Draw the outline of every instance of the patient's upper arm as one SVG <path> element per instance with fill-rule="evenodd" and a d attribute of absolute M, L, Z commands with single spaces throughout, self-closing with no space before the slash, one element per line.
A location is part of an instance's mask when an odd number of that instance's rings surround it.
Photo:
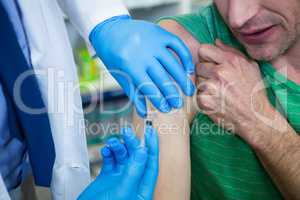
<path fill-rule="evenodd" d="M 188 113 L 185 108 L 179 110 L 175 110 L 170 113 L 166 114 L 161 113 L 153 109 L 148 110 L 150 118 L 159 135 L 159 146 L 160 152 L 159 157 L 159 174 L 158 181 L 155 192 L 154 200 L 189 200 L 190 196 L 190 162 L 189 135 L 190 131 L 189 126 Z M 144 126 L 144 119 L 139 118 L 135 112 L 134 114 L 134 127 L 140 136 L 143 134 Z"/>
<path fill-rule="evenodd" d="M 153 122 L 153 126 L 158 130 L 160 143 L 160 168 L 158 181 L 155 194 L 155 199 L 164 200 L 188 200 L 190 193 L 190 167 L 189 134 L 190 132 L 189 125 L 196 113 L 196 107 L 194 104 L 193 97 L 188 97 L 184 96 L 184 107 L 178 110 L 174 110 L 170 113 L 167 114 L 161 113 L 148 104 L 148 112 Z M 176 22 L 171 20 L 167 20 L 160 22 L 161 26 L 176 35 L 183 40 L 190 49 L 193 55 L 193 59 L 194 63 L 197 63 L 197 51 L 199 44 L 183 27 Z M 135 113 L 134 120 L 134 127 L 139 135 L 143 134 L 144 126 L 144 120 L 140 118 Z"/>

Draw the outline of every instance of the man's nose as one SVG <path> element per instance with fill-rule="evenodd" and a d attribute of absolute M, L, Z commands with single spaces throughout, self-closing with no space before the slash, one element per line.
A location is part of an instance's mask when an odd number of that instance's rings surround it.
<path fill-rule="evenodd" d="M 252 18 L 256 15 L 259 10 L 259 0 L 229 0 L 228 15 L 229 24 L 232 29 L 238 29 L 242 27 Z"/>

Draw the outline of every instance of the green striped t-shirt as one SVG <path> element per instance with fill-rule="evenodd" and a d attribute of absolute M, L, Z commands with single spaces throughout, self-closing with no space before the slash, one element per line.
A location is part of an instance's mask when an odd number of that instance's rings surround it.
<path fill-rule="evenodd" d="M 252 149 L 240 138 L 226 131 L 217 125 L 206 115 L 199 113 L 194 120 L 191 129 L 192 190 L 191 195 L 192 200 L 206 199 L 208 200 L 213 199 L 260 200 L 271 200 L 282 199 L 281 195 L 269 176 L 262 166 Z M 230 31 L 214 5 L 210 5 L 197 13 L 171 17 L 167 17 L 162 19 L 171 19 L 176 21 L 180 24 L 200 42 L 212 44 L 218 37 L 225 43 L 245 52 L 243 48 Z M 287 79 L 276 71 L 270 63 L 264 62 L 259 62 L 262 75 L 264 77 L 270 102 L 278 108 L 282 108 L 279 111 L 286 116 L 292 127 L 299 133 L 300 129 L 300 86 L 293 82 Z"/>

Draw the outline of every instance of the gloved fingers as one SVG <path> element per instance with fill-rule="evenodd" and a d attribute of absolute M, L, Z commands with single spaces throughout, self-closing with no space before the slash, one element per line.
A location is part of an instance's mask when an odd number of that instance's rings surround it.
<path fill-rule="evenodd" d="M 195 91 L 195 87 L 193 83 L 190 79 L 188 75 L 173 55 L 169 50 L 162 50 L 162 51 L 158 57 L 159 62 L 162 63 L 162 64 L 166 70 L 174 79 L 179 85 L 183 91 L 187 96 L 191 96 L 193 95 Z"/>
<path fill-rule="evenodd" d="M 113 171 L 115 167 L 115 161 L 113 155 L 113 154 L 110 149 L 106 146 L 101 149 L 101 153 L 103 161 L 103 165 L 101 171 L 102 172 L 108 173 Z"/>
<path fill-rule="evenodd" d="M 145 171 L 146 164 L 148 159 L 147 148 L 141 147 L 134 151 L 133 155 L 129 160 L 125 169 L 123 178 L 119 187 L 122 191 L 131 191 L 131 190 L 139 185 L 142 177 Z"/>
<path fill-rule="evenodd" d="M 161 92 L 151 79 L 148 74 L 144 74 L 146 75 L 137 75 L 136 80 L 135 86 L 136 86 L 138 92 L 140 92 L 149 98 L 149 99 L 156 108 L 157 109 L 164 113 L 167 113 L 171 111 L 171 108 L 167 101 L 164 97 Z"/>
<path fill-rule="evenodd" d="M 175 35 L 171 34 L 171 38 L 168 40 L 167 47 L 171 49 L 179 58 L 185 69 L 187 73 L 191 74 L 194 73 L 195 69 L 195 65 L 193 63 L 192 57 L 191 53 L 189 49 L 181 39 Z"/>
<path fill-rule="evenodd" d="M 138 194 L 146 199 L 152 199 L 157 181 L 158 176 L 159 172 L 159 141 L 157 132 L 150 126 L 148 126 L 147 128 L 146 126 L 145 141 L 146 146 L 148 149 L 148 158 L 145 171 L 139 187 Z"/>
<path fill-rule="evenodd" d="M 178 90 L 177 89 L 175 83 L 170 79 L 169 75 L 165 70 L 163 66 L 156 60 L 155 60 L 148 69 L 147 73 L 148 71 L 149 76 L 159 88 L 162 92 L 164 96 L 167 100 L 170 105 L 175 108 L 181 108 L 183 104 L 183 101 Z"/>
<path fill-rule="evenodd" d="M 154 157 L 152 158 L 158 159 L 159 155 L 159 140 L 157 131 L 151 126 L 149 125 L 147 125 L 145 131 L 145 142 L 146 146 L 148 149 L 148 155 Z M 149 159 L 148 162 L 150 162 Z"/>
<path fill-rule="evenodd" d="M 133 132 L 133 130 L 129 127 L 124 127 L 126 128 L 122 128 L 121 133 L 122 136 L 124 141 L 130 157 L 133 155 L 134 151 L 140 147 L 140 141 Z"/>
<path fill-rule="evenodd" d="M 119 70 L 110 70 L 110 72 L 114 78 L 115 78 L 131 101 L 132 102 L 134 103 L 136 110 L 139 115 L 139 116 L 144 117 L 147 115 L 147 110 L 145 98 L 140 92 L 135 89 L 133 81 L 131 77 L 126 73 Z"/>
<path fill-rule="evenodd" d="M 127 149 L 126 149 L 125 145 L 120 142 L 117 138 L 110 138 L 107 142 L 107 144 L 109 148 L 113 154 L 114 158 L 116 162 L 116 166 L 118 167 L 120 165 L 124 165 L 125 163 L 128 159 Z"/>
<path fill-rule="evenodd" d="M 136 90 L 133 98 L 133 102 L 135 106 L 136 110 L 136 111 L 140 117 L 145 118 L 147 115 L 147 110 L 146 101 L 145 97 L 140 91 Z"/>

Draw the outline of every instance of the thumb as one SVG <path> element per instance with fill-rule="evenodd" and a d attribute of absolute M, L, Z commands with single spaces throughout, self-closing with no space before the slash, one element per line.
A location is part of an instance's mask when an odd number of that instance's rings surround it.
<path fill-rule="evenodd" d="M 112 152 L 111 153 L 110 149 L 106 146 L 101 149 L 101 153 L 103 161 L 103 165 L 102 168 L 101 173 L 108 173 L 112 172 L 115 166 L 115 163 Z"/>
<path fill-rule="evenodd" d="M 149 127 L 146 127 L 145 138 L 145 143 L 149 150 L 148 151 L 148 158 L 144 175 L 139 186 L 138 195 L 143 198 L 141 199 L 149 200 L 153 199 L 153 195 L 154 193 L 157 180 L 159 171 L 159 144 L 158 135 L 156 131 L 151 126 L 147 126 Z"/>
<path fill-rule="evenodd" d="M 148 157 L 147 150 L 146 148 L 138 148 L 133 154 L 133 155 L 129 160 L 125 169 L 123 179 L 121 180 L 120 189 L 125 192 L 129 192 L 134 190 L 137 188 L 144 173 Z"/>

